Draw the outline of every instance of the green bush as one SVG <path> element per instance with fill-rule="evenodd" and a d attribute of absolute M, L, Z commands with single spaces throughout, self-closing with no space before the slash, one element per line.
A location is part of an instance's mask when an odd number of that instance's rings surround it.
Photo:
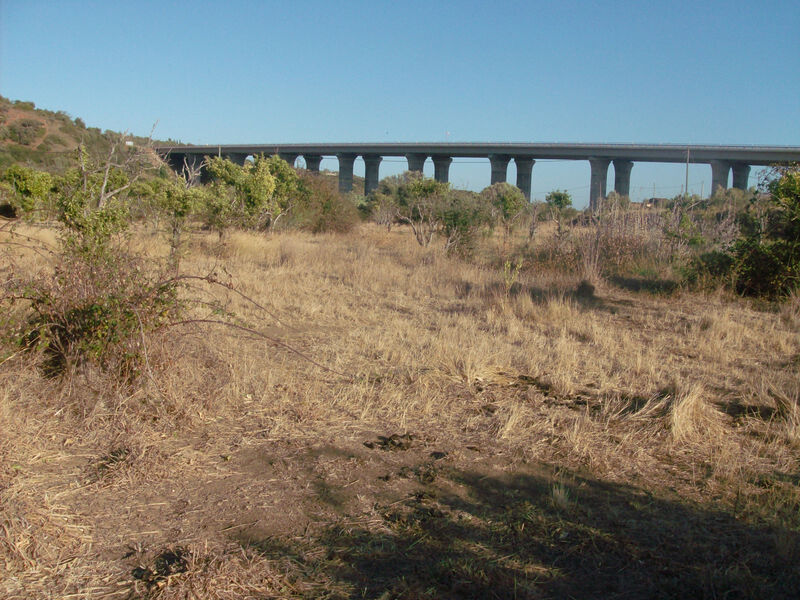
<path fill-rule="evenodd" d="M 299 181 L 297 172 L 278 156 L 266 157 L 260 155 L 240 166 L 225 158 L 215 157 L 208 161 L 207 168 L 214 181 L 209 202 L 206 212 L 206 224 L 220 231 L 230 225 L 259 229 L 266 229 L 271 227 L 288 212 L 299 195 Z"/>
<path fill-rule="evenodd" d="M 24 146 L 30 146 L 37 138 L 43 134 L 45 130 L 43 124 L 39 121 L 35 119 L 21 119 L 8 125 L 6 134 L 7 138 L 14 142 Z"/>
<path fill-rule="evenodd" d="M 553 208 L 559 211 L 572 206 L 572 196 L 565 190 L 554 190 L 546 195 L 545 202 Z"/>
<path fill-rule="evenodd" d="M 482 199 L 487 204 L 493 224 L 498 224 L 502 226 L 506 235 L 509 235 L 522 216 L 528 203 L 525 197 L 520 189 L 505 182 L 498 182 L 484 189 L 480 194 Z"/>
<path fill-rule="evenodd" d="M 46 203 L 53 184 L 52 176 L 48 173 L 15 164 L 8 167 L 0 178 L 0 181 L 5 182 L 10 193 L 8 199 L 17 214 L 28 215 Z"/>
<path fill-rule="evenodd" d="M 483 197 L 471 192 L 458 190 L 451 192 L 447 202 L 443 203 L 440 217 L 442 225 L 442 233 L 446 239 L 445 250 L 449 253 L 457 254 L 463 257 L 470 257 L 474 252 L 477 239 L 482 230 L 494 224 L 496 216 L 492 214 L 492 205 L 487 203 Z"/>
<path fill-rule="evenodd" d="M 769 194 L 772 211 L 758 219 L 753 219 L 753 226 L 748 228 L 748 234 L 736 242 L 732 249 L 736 291 L 742 294 L 777 298 L 789 295 L 800 286 L 800 167 L 794 166 L 774 168 L 763 187 Z"/>

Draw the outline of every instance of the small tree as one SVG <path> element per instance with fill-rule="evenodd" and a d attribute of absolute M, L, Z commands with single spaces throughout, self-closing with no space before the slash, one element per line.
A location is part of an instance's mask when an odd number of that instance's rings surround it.
<path fill-rule="evenodd" d="M 473 253 L 476 239 L 479 232 L 484 228 L 493 224 L 491 211 L 484 199 L 472 192 L 460 190 L 456 190 L 451 192 L 448 202 L 442 206 L 441 220 L 442 224 L 442 232 L 446 239 L 445 250 L 450 253 L 457 253 L 463 256 L 469 256 Z"/>
<path fill-rule="evenodd" d="M 376 223 L 386 227 L 388 233 L 397 218 L 397 211 L 398 209 L 396 200 L 394 196 L 383 193 L 379 191 L 375 191 L 371 195 L 367 203 L 370 217 Z"/>
<path fill-rule="evenodd" d="M 277 155 L 266 158 L 259 156 L 254 159 L 259 162 L 264 161 L 270 173 L 275 180 L 275 187 L 271 201 L 268 206 L 269 226 L 274 227 L 280 219 L 289 213 L 300 194 L 300 181 L 297 171 Z"/>
<path fill-rule="evenodd" d="M 564 226 L 563 219 L 565 211 L 572 206 L 572 197 L 567 191 L 557 190 L 551 192 L 546 196 L 545 201 L 549 208 L 550 214 L 552 219 L 557 221 L 557 235 L 560 239 L 564 234 Z"/>
<path fill-rule="evenodd" d="M 410 225 L 417 241 L 422 246 L 428 246 L 436 233 L 442 226 L 442 219 L 449 200 L 450 188 L 449 183 L 439 182 L 419 174 L 409 177 L 409 181 L 398 188 L 398 200 L 397 219 Z"/>
<path fill-rule="evenodd" d="M 501 224 L 503 231 L 503 254 L 505 254 L 507 244 L 513 230 L 523 214 L 528 202 L 520 189 L 505 182 L 498 182 L 484 189 L 481 193 L 481 197 L 487 202 L 491 216 L 492 224 Z"/>
<path fill-rule="evenodd" d="M 267 228 L 272 224 L 276 211 L 274 194 L 277 182 L 270 170 L 269 161 L 257 156 L 254 162 L 247 162 L 244 166 L 240 166 L 227 159 L 220 157 L 213 157 L 207 160 L 207 168 L 214 180 L 213 191 L 216 198 L 209 208 L 214 224 L 220 231 L 228 224 L 236 224 L 244 227 Z"/>
<path fill-rule="evenodd" d="M 762 191 L 769 193 L 772 210 L 762 222 L 762 226 L 750 230 L 749 234 L 737 241 L 733 247 L 734 266 L 737 291 L 743 294 L 764 296 L 775 298 L 787 295 L 800 286 L 800 165 L 775 167 L 766 174 L 761 184 Z M 759 201 L 754 198 L 754 206 Z"/>
<path fill-rule="evenodd" d="M 572 206 L 572 196 L 565 190 L 555 190 L 547 194 L 545 201 L 550 207 L 559 211 Z"/>

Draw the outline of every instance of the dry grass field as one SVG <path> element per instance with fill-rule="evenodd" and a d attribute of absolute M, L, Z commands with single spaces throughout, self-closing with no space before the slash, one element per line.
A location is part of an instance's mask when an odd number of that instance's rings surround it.
<path fill-rule="evenodd" d="M 800 306 L 798 297 L 778 308 L 759 306 L 725 294 L 678 291 L 665 295 L 636 292 L 601 281 L 587 287 L 578 276 L 526 264 L 512 286 L 501 269 L 447 257 L 437 248 L 419 248 L 408 231 L 364 225 L 347 235 L 233 233 L 221 244 L 215 234 L 191 234 L 181 269 L 201 275 L 213 272 L 264 308 L 223 287 L 213 292 L 229 311 L 227 320 L 259 331 L 281 344 L 239 329 L 209 323 L 174 326 L 144 340 L 148 366 L 140 384 L 132 387 L 90 368 L 65 379 L 44 377 L 30 354 L 6 352 L 0 364 L 0 597 L 72 599 L 425 598 L 796 598 L 800 593 Z M 133 242 L 151 256 L 168 252 L 159 237 L 141 231 Z M 17 268 L 41 269 L 41 259 L 15 247 Z"/>

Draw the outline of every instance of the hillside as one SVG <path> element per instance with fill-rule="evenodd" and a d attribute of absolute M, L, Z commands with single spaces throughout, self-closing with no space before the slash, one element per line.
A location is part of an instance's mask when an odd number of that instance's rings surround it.
<path fill-rule="evenodd" d="M 119 133 L 87 126 L 80 117 L 72 118 L 66 113 L 62 111 L 55 112 L 36 108 L 34 102 L 12 101 L 0 95 L 0 172 L 12 164 L 20 164 L 47 170 L 60 171 L 68 166 L 74 155 L 74 151 L 81 143 L 85 144 L 92 154 L 103 155 L 108 151 L 112 139 Z M 146 143 L 148 138 L 130 136 L 135 142 Z M 171 141 L 157 143 L 177 143 Z"/>

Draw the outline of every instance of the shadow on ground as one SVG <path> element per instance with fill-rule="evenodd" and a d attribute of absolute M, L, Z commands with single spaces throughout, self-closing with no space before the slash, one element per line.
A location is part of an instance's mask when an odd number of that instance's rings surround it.
<path fill-rule="evenodd" d="M 333 592 L 327 597 L 338 598 L 748 598 L 797 598 L 800 582 L 797 562 L 800 538 L 795 531 L 745 525 L 729 515 L 654 497 L 639 489 L 587 479 L 567 472 L 527 469 L 512 474 L 489 470 L 466 471 L 442 467 L 417 482 L 416 489 L 399 502 L 376 502 L 374 512 L 360 517 L 344 516 L 339 522 L 319 527 L 302 538 L 285 539 L 239 540 L 240 544 L 274 559 L 290 557 L 308 580 L 323 578 L 350 592 Z"/>

